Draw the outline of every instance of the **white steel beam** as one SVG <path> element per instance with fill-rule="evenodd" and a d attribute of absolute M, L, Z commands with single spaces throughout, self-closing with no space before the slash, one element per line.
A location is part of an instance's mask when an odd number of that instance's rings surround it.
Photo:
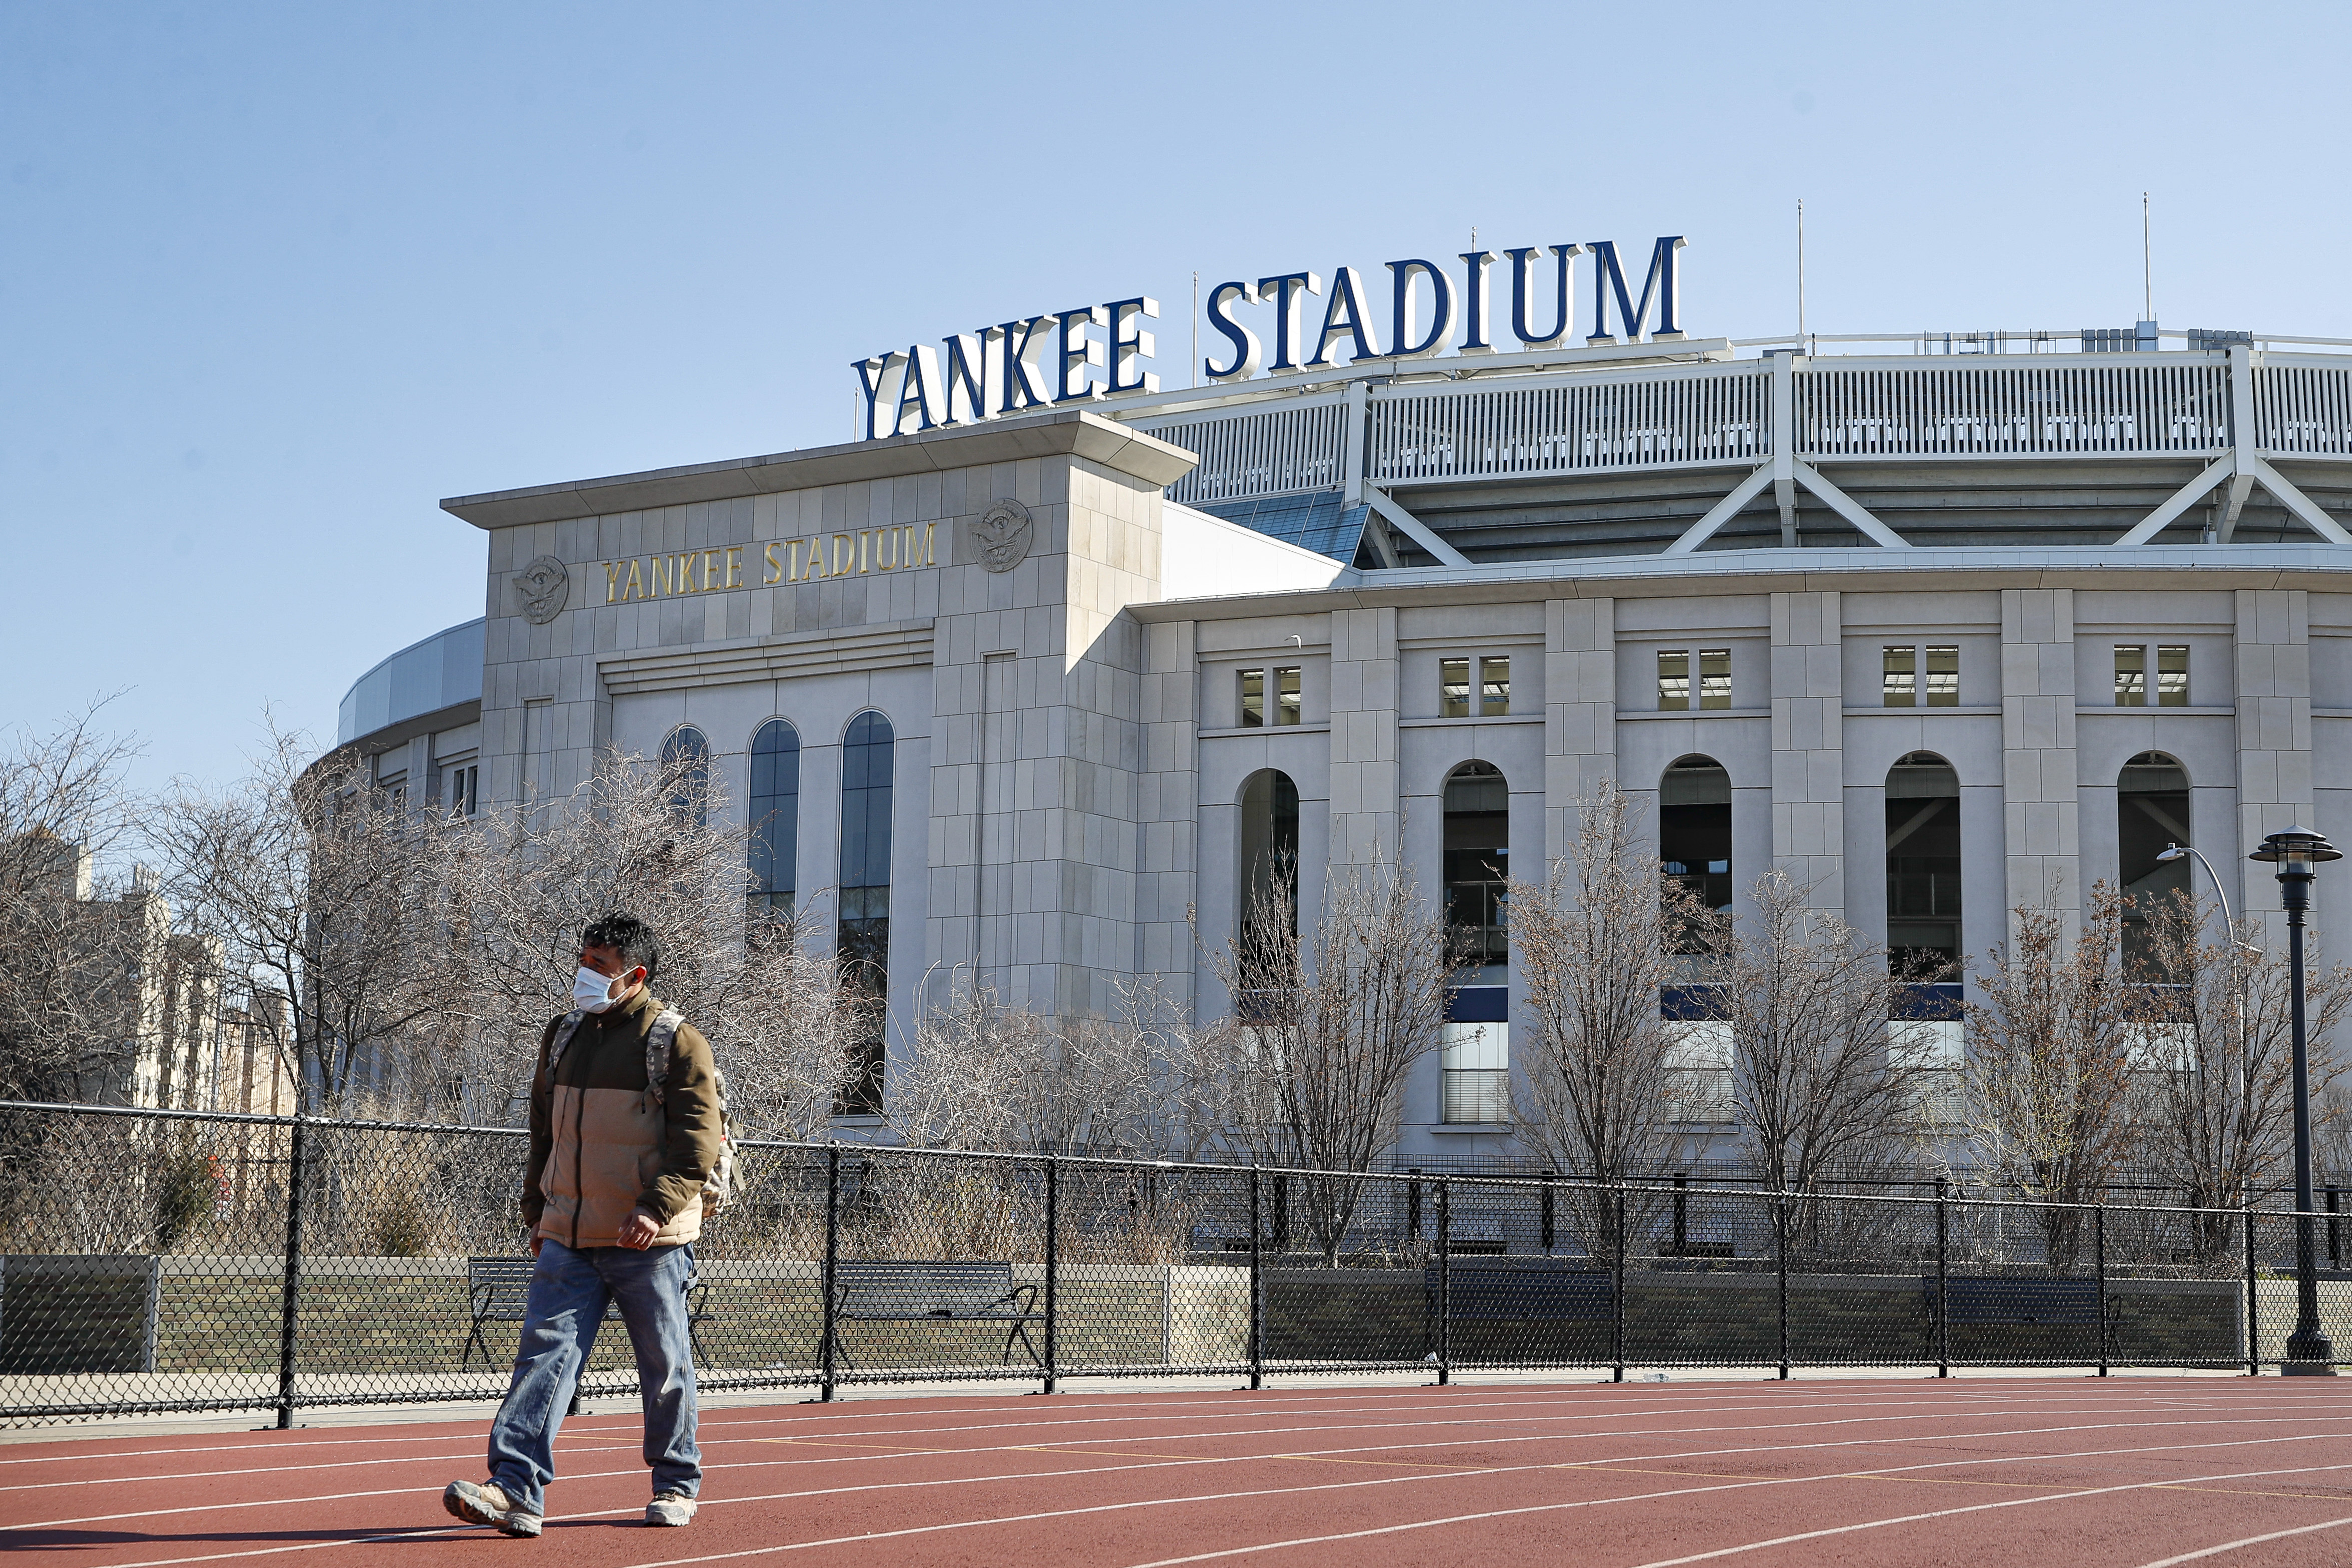
<path fill-rule="evenodd" d="M 2214 488 L 2222 480 L 2236 473 L 2236 455 L 2231 452 L 2213 461 L 2196 476 L 2114 542 L 2118 546 L 2136 546 L 2147 543 Z"/>
<path fill-rule="evenodd" d="M 1793 391 L 1793 354 L 1772 355 L 1772 370 L 1770 415 L 1772 427 L 1772 473 L 1779 509 L 1783 548 L 1795 548 L 1797 543 L 1793 459 L 1796 439 Z"/>
<path fill-rule="evenodd" d="M 2257 481 L 2289 510 L 2331 543 L 2352 544 L 2352 533 L 2317 505 L 2263 458 L 2254 455 L 2251 460 Z"/>
<path fill-rule="evenodd" d="M 1811 491 L 1855 528 L 1882 547 L 1893 549 L 1909 549 L 1910 544 L 1825 477 L 1818 469 L 1808 464 L 1798 462 L 1792 465 L 1796 483 Z"/>
<path fill-rule="evenodd" d="M 1666 557 L 1691 553 L 1775 481 L 1777 465 L 1769 462 L 1755 468 L 1737 486 L 1699 518 L 1663 552 Z"/>
<path fill-rule="evenodd" d="M 1444 565 L 1467 568 L 1475 564 L 1374 485 L 1366 482 L 1363 486 L 1363 498 L 1382 518 L 1410 538 Z"/>
<path fill-rule="evenodd" d="M 2238 470 L 2230 481 L 2222 513 L 2216 532 L 2217 542 L 2227 543 L 2231 540 L 2237 520 L 2255 482 L 2256 476 L 2251 465 L 2252 454 L 2241 452 Z"/>

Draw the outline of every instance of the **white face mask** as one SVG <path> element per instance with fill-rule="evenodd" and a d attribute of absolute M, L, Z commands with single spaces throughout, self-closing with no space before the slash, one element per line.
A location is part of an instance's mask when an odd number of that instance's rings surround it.
<path fill-rule="evenodd" d="M 593 1014 L 602 1014 L 615 1004 L 611 993 L 619 982 L 583 965 L 578 969 L 572 989 L 572 998 L 579 1008 Z"/>

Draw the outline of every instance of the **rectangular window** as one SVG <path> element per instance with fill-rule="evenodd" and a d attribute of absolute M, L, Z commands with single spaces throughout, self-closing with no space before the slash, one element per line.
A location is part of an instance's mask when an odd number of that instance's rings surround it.
<path fill-rule="evenodd" d="M 1925 706 L 1958 706 L 1959 700 L 1959 677 L 1958 649 L 1957 645 L 1928 645 L 1924 652 L 1926 656 Z"/>
<path fill-rule="evenodd" d="M 1441 1040 L 1442 1121 L 1450 1124 L 1501 1124 L 1509 1121 L 1507 1023 L 1498 1022 L 1444 1024 Z"/>
<path fill-rule="evenodd" d="M 1265 686 L 1265 671 L 1262 669 L 1249 669 L 1239 672 L 1239 726 L 1244 727 L 1263 727 L 1266 722 Z"/>
<path fill-rule="evenodd" d="M 1658 674 L 1658 706 L 1661 711 L 1688 711 L 1690 707 L 1690 654 L 1685 651 L 1660 651 L 1657 655 Z"/>
<path fill-rule="evenodd" d="M 1470 716 L 1470 661 L 1466 658 L 1447 658 L 1440 661 L 1440 717 L 1465 717 Z"/>
<path fill-rule="evenodd" d="M 1302 717 L 1300 666 L 1275 667 L 1272 673 L 1275 702 L 1274 724 L 1292 727 L 1300 724 Z"/>
<path fill-rule="evenodd" d="M 2161 706 L 2187 706 L 2189 703 L 2189 647 L 2185 645 L 2159 645 L 2158 651 L 2158 670 L 2157 704 Z"/>
<path fill-rule="evenodd" d="M 2145 645 L 2115 645 L 2115 702 L 2117 706 L 2147 706 L 2147 650 Z"/>
<path fill-rule="evenodd" d="M 1700 709 L 1728 709 L 1731 706 L 1730 651 L 1727 649 L 1701 649 L 1698 654 L 1700 669 Z"/>
<path fill-rule="evenodd" d="M 1486 656 L 1480 659 L 1480 714 L 1485 716 L 1505 716 L 1509 713 L 1509 660 L 1507 656 Z"/>
<path fill-rule="evenodd" d="M 1889 707 L 1910 707 L 1915 706 L 1916 650 L 1912 646 L 1890 646 L 1883 647 L 1883 706 Z"/>

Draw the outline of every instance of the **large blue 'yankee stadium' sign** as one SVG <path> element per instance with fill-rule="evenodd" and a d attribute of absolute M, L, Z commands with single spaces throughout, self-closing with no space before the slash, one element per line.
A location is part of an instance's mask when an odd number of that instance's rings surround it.
<path fill-rule="evenodd" d="M 1365 361 L 1493 353 L 1489 317 L 1501 294 L 1495 251 L 1476 250 L 1458 255 L 1459 276 L 1430 259 L 1390 261 L 1387 310 L 1375 308 L 1366 278 L 1354 267 L 1338 267 L 1328 283 L 1310 270 L 1220 282 L 1206 296 L 1206 325 L 1225 345 L 1200 367 L 1212 382 L 1239 382 L 1256 375 L 1312 371 Z M 1156 355 L 1156 338 L 1142 323 L 1161 314 L 1157 299 L 1139 296 L 1003 322 L 854 362 L 864 401 L 863 438 L 905 434 L 1124 393 L 1160 392 L 1160 377 L 1142 364 Z M 1574 323 L 1574 267 L 1580 256 L 1592 257 L 1589 345 L 1681 339 L 1677 263 L 1682 235 L 1656 238 L 1637 293 L 1630 287 L 1616 244 L 1607 241 L 1507 248 L 1510 335 L 1524 350 L 1538 350 L 1570 342 Z M 1325 298 L 1319 327 L 1310 327 L 1309 298 Z M 1240 312 L 1244 306 L 1272 312 L 1248 320 Z"/>

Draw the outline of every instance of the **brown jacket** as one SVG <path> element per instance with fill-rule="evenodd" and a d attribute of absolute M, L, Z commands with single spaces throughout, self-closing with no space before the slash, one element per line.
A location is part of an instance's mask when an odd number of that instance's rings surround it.
<path fill-rule="evenodd" d="M 582 1021 L 551 1079 L 546 1059 L 561 1017 L 543 1029 L 531 1092 L 530 1145 L 521 1218 L 538 1234 L 575 1249 L 616 1246 L 621 1226 L 639 1209 L 662 1224 L 655 1247 L 696 1241 L 703 1221 L 699 1194 L 721 1150 L 721 1118 L 714 1062 L 708 1041 L 690 1023 L 677 1027 L 665 1103 L 656 1103 L 646 1085 L 646 1037 L 664 1005 L 643 986 L 628 1001 Z"/>

